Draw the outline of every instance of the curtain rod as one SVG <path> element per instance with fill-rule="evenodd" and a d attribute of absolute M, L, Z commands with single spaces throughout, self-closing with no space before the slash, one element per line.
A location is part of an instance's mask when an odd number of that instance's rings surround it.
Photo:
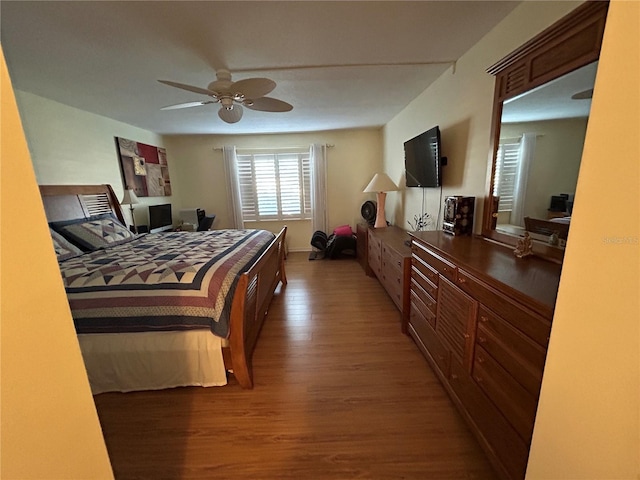
<path fill-rule="evenodd" d="M 281 150 L 294 149 L 298 150 L 303 149 L 307 149 L 310 147 L 310 143 L 306 145 L 298 146 L 274 147 L 236 147 L 237 150 Z M 332 144 L 321 144 L 327 148 L 332 148 L 336 145 Z M 224 147 L 214 147 L 213 150 L 216 151 L 222 151 Z"/>

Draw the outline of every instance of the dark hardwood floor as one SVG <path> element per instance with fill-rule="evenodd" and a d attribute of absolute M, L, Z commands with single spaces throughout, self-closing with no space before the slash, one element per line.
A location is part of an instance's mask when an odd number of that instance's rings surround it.
<path fill-rule="evenodd" d="M 289 285 L 277 292 L 254 354 L 254 390 L 242 390 L 232 378 L 228 386 L 208 388 L 181 388 L 163 391 L 97 395 L 95 400 L 116 479 L 494 479 L 494 474 L 481 449 L 411 338 L 400 333 L 400 314 L 377 280 L 366 276 L 356 260 L 307 260 L 307 254 L 291 253 L 286 264 Z"/>

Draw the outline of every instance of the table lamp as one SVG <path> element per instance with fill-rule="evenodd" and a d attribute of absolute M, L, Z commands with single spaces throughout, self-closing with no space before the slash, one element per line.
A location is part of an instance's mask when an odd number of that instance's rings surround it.
<path fill-rule="evenodd" d="M 383 228 L 387 226 L 385 215 L 385 206 L 386 192 L 391 191 L 397 191 L 398 188 L 394 182 L 390 179 L 386 173 L 376 173 L 371 181 L 363 191 L 364 193 L 375 192 L 377 196 L 377 207 L 376 218 L 374 228 Z"/>
<path fill-rule="evenodd" d="M 123 197 L 120 203 L 123 205 L 128 204 L 131 212 L 131 216 L 133 223 L 133 229 L 134 233 L 137 233 L 137 228 L 134 213 L 134 209 L 133 205 L 140 203 L 135 193 L 132 189 L 126 189 L 124 193 Z"/>

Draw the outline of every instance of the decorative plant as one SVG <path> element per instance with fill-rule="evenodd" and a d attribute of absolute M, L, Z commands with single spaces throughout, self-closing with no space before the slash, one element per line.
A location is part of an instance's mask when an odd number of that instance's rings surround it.
<path fill-rule="evenodd" d="M 425 213 L 421 215 L 414 215 L 414 223 L 408 220 L 408 223 L 414 231 L 421 231 L 431 224 L 431 219 L 429 213 Z"/>

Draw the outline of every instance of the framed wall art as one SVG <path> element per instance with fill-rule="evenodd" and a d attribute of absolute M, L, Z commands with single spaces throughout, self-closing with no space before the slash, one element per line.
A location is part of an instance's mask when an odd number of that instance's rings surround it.
<path fill-rule="evenodd" d="M 133 189 L 137 197 L 171 196 L 171 187 L 166 152 L 164 148 L 157 147 L 127 139 L 116 137 L 116 146 L 119 158 L 125 189 Z"/>

